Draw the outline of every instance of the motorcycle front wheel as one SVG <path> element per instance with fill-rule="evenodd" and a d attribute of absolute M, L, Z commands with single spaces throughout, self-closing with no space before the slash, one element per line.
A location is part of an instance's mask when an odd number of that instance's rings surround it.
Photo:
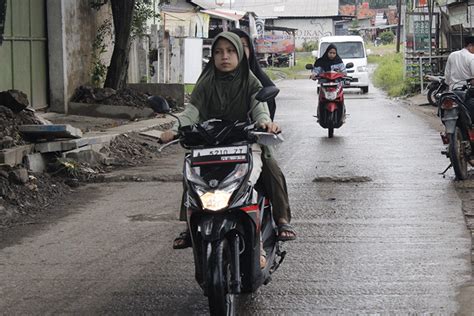
<path fill-rule="evenodd" d="M 334 127 L 336 118 L 336 114 L 337 113 L 333 112 L 329 114 L 328 123 L 328 138 L 332 138 L 334 134 Z"/>
<path fill-rule="evenodd" d="M 467 160 L 464 152 L 464 148 L 462 144 L 463 138 L 462 133 L 459 127 L 456 127 L 455 133 L 448 134 L 449 142 L 449 157 L 453 167 L 457 180 L 466 180 L 468 172 L 467 171 Z"/>
<path fill-rule="evenodd" d="M 208 278 L 207 282 L 208 290 L 208 300 L 211 315 L 223 315 L 230 316 L 235 315 L 235 299 L 234 294 L 230 293 L 231 275 L 232 267 L 230 247 L 226 239 L 213 242 L 208 268 Z"/>

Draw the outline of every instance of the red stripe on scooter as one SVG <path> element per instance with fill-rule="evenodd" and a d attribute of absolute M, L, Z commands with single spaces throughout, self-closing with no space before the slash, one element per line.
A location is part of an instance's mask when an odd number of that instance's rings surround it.
<path fill-rule="evenodd" d="M 236 160 L 220 161 L 222 160 L 216 161 L 211 161 L 195 162 L 191 164 L 193 165 L 200 165 L 215 164 L 232 163 L 248 162 L 244 159 L 242 160 Z"/>
<path fill-rule="evenodd" d="M 259 210 L 259 209 L 258 205 L 252 205 L 245 207 L 241 208 L 242 211 L 249 212 L 253 212 Z"/>

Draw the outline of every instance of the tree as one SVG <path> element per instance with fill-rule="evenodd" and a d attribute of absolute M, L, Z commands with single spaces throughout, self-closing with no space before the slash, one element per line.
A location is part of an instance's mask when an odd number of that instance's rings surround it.
<path fill-rule="evenodd" d="M 115 39 L 114 48 L 110 64 L 108 69 L 104 87 L 116 89 L 122 88 L 125 84 L 129 62 L 128 54 L 129 55 L 131 29 L 133 16 L 135 5 L 135 0 L 111 0 Z"/>
<path fill-rule="evenodd" d="M 136 36 L 143 36 L 146 22 L 149 18 L 156 17 L 156 14 L 151 6 L 151 0 L 110 0 L 111 4 L 114 29 L 114 47 L 110 63 L 107 69 L 107 73 L 104 86 L 115 89 L 119 89 L 125 87 L 129 62 L 129 52 L 132 39 Z M 92 4 L 93 7 L 97 9 L 108 2 L 108 0 L 104 0 Z M 160 4 L 167 0 L 159 0 Z"/>

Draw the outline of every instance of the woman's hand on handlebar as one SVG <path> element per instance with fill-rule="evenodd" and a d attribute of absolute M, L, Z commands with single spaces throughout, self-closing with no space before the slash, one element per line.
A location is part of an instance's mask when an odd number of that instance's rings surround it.
<path fill-rule="evenodd" d="M 315 80 L 319 79 L 318 78 L 318 75 L 315 73 L 311 73 L 310 78 L 310 79 Z"/>
<path fill-rule="evenodd" d="M 262 123 L 261 122 L 260 127 L 266 130 L 267 132 L 277 134 L 281 132 L 281 130 L 277 123 L 271 122 L 265 122 L 267 123 Z"/>
<path fill-rule="evenodd" d="M 160 137 L 162 143 L 166 143 L 170 142 L 176 138 L 177 134 L 177 133 L 171 130 L 167 130 L 162 133 Z"/>

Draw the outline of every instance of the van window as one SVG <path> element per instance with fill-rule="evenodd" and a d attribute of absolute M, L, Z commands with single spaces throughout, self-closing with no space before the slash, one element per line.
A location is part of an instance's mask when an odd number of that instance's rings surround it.
<path fill-rule="evenodd" d="M 337 43 L 332 43 L 336 46 L 338 53 L 338 54 L 342 59 L 349 58 L 364 58 L 365 56 L 362 42 L 335 42 Z M 324 43 L 321 43 L 320 52 L 321 56 L 323 55 L 330 43 L 326 42 L 322 42 Z"/>

